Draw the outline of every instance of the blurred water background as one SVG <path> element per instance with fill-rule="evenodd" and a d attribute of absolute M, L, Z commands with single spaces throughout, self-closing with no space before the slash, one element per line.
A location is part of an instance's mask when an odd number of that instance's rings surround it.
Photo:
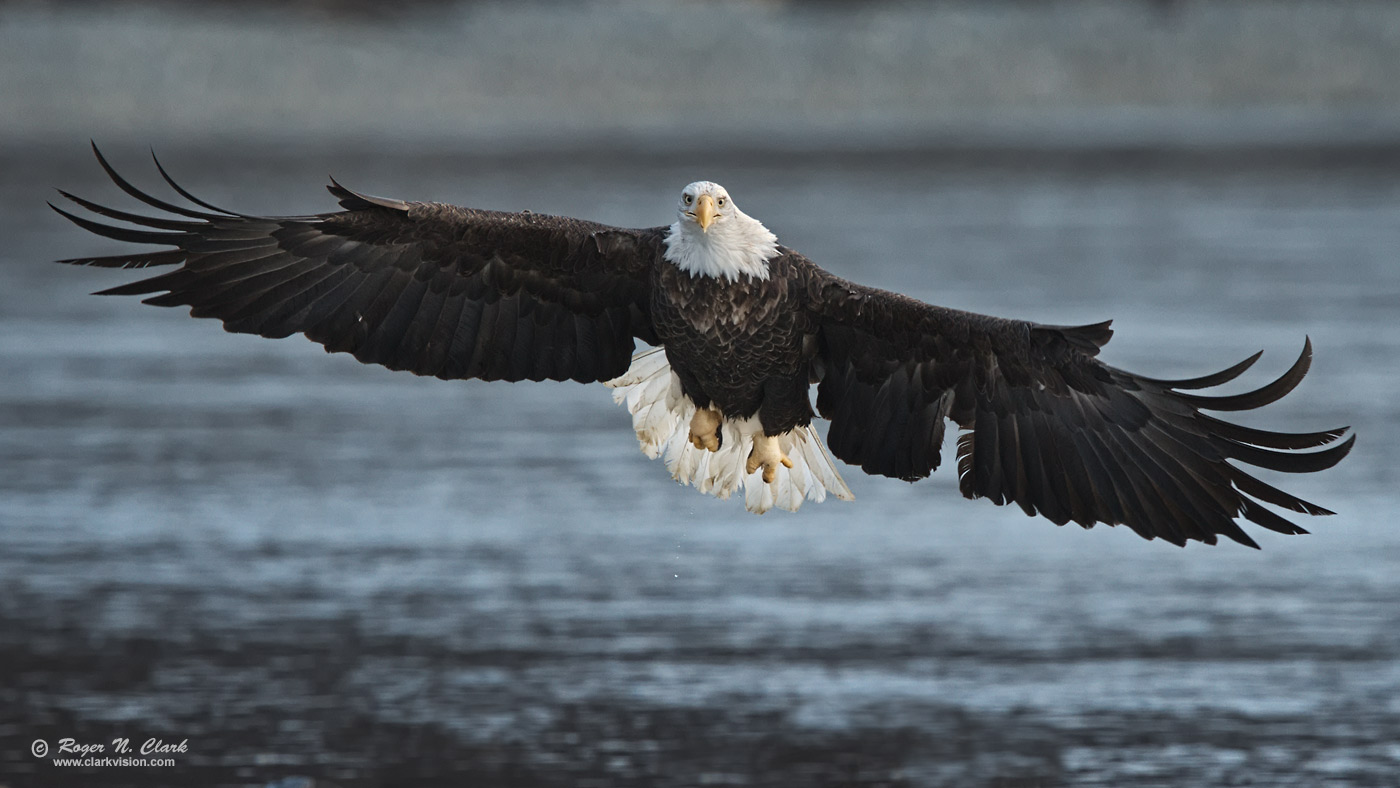
<path fill-rule="evenodd" d="M 1400 494 L 1400 265 L 1400 6 L 1377 2 L 419 3 L 400 4 L 0 3 L 0 779 L 0 785 L 943 786 L 1400 785 Z M 237 337 L 175 311 L 86 295 L 132 275 L 49 265 L 54 258 L 119 251 L 47 211 L 52 186 L 120 203 L 84 147 L 92 136 L 139 185 L 157 185 L 147 146 L 196 194 L 240 211 L 300 213 L 329 209 L 325 173 L 370 193 L 576 215 L 633 227 L 666 223 L 680 185 L 713 178 L 788 243 L 839 274 L 950 306 L 1062 324 L 1116 318 L 1108 363 L 1164 378 L 1211 372 L 1264 347 L 1257 383 L 1282 370 L 1310 334 L 1317 360 L 1301 390 L 1248 422 L 1274 430 L 1356 426 L 1357 450 L 1333 472 L 1271 481 L 1340 511 L 1297 538 L 1253 531 L 1265 550 L 1146 543 L 1124 529 L 1061 527 L 958 495 L 951 466 L 917 485 L 847 473 L 858 500 L 757 517 L 679 486 L 638 452 L 625 414 L 599 385 L 447 383 L 362 366 L 303 341 Z M 174 769 L 61 768 L 29 754 L 32 740 L 189 740 Z"/>

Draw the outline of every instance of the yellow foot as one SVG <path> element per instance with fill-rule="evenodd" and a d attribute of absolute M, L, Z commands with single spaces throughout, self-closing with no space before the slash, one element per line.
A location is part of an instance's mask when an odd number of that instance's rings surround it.
<path fill-rule="evenodd" d="M 754 445 L 746 463 L 746 473 L 752 473 L 759 468 L 763 467 L 763 482 L 771 483 L 776 479 L 777 468 L 779 464 L 789 468 L 793 468 L 793 463 L 781 450 L 778 437 L 765 435 L 760 433 L 754 436 Z"/>
<path fill-rule="evenodd" d="M 711 451 L 718 451 L 721 444 L 719 429 L 721 422 L 721 418 L 719 412 L 710 408 L 697 408 L 690 425 L 689 440 L 696 448 Z"/>

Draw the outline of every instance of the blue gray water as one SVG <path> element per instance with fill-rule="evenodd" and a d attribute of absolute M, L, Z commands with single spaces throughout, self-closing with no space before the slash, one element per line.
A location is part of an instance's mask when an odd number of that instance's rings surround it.
<path fill-rule="evenodd" d="M 297 338 L 277 342 L 230 334 L 178 312 L 85 295 L 132 275 L 51 265 L 50 259 L 117 251 L 46 212 L 50 185 L 97 197 L 118 197 L 82 149 L 54 157 L 0 157 L 0 617 L 0 785 L 187 784 L 443 785 L 1324 786 L 1397 784 L 1400 762 L 1400 532 L 1395 526 L 1400 440 L 1400 167 L 1363 161 L 1232 165 L 1228 159 L 966 162 L 935 156 L 670 159 L 613 155 L 488 158 L 249 150 L 233 154 L 176 150 L 165 163 L 198 194 L 238 210 L 299 213 L 329 208 L 324 173 L 371 193 L 572 214 L 633 226 L 665 223 L 679 186 L 701 177 L 719 181 L 784 240 L 840 274 L 951 306 L 1052 322 L 1118 320 L 1108 362 L 1164 378 L 1213 371 L 1264 347 L 1257 383 L 1287 367 L 1309 333 L 1317 350 L 1313 373 L 1298 392 L 1249 422 L 1269 428 L 1357 427 L 1361 441 L 1344 465 L 1323 475 L 1272 480 L 1341 514 L 1307 521 L 1313 536 L 1253 532 L 1265 549 L 1149 544 L 1124 529 L 1061 527 L 958 495 L 950 468 L 917 485 L 847 473 L 857 499 L 757 517 L 678 485 L 638 452 L 625 414 L 599 385 L 447 383 L 362 366 Z M 59 769 L 28 754 L 31 740 L 189 739 L 175 770 Z M 109 151 L 140 183 L 155 185 L 141 150 Z"/>

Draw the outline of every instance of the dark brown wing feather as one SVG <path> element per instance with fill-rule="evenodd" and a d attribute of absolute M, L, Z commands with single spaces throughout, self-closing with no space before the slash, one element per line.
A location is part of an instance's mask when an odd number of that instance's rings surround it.
<path fill-rule="evenodd" d="M 625 372 L 637 338 L 656 344 L 648 308 L 651 266 L 660 253 L 662 229 L 628 230 L 563 217 L 483 211 L 430 203 L 409 203 L 357 194 L 333 182 L 329 188 L 345 211 L 301 217 L 258 217 L 226 211 L 202 201 L 174 183 L 157 162 L 160 174 L 179 194 L 206 211 L 171 204 L 142 192 L 115 172 L 94 146 L 99 162 L 118 187 L 141 202 L 179 218 L 146 216 L 110 208 L 63 192 L 63 196 L 92 213 L 142 228 L 119 227 L 57 210 L 82 228 L 108 238 L 168 248 L 113 256 L 68 259 L 64 263 L 129 268 L 183 264 L 172 272 L 102 291 L 114 295 L 151 295 L 144 303 L 191 307 L 192 316 L 218 318 L 229 331 L 279 338 L 300 332 L 334 352 L 349 352 L 361 361 L 448 379 L 600 381 Z"/>
<path fill-rule="evenodd" d="M 1240 517 L 1281 533 L 1306 532 L 1260 503 L 1314 515 L 1332 512 L 1272 487 L 1241 470 L 1239 463 L 1286 472 L 1313 472 L 1333 466 L 1351 450 L 1355 436 L 1339 442 L 1347 428 L 1297 434 L 1263 431 L 1226 422 L 1201 412 L 1252 409 L 1274 402 L 1295 388 L 1308 370 L 1312 346 L 1307 342 L 1297 362 L 1278 380 L 1245 394 L 1212 398 L 1187 392 L 1231 381 L 1252 365 L 1259 354 L 1218 373 L 1181 381 L 1146 378 L 1105 365 L 1094 357 L 1112 335 L 1108 322 L 1071 328 L 1005 320 L 928 305 L 900 295 L 857 285 L 821 272 L 813 287 L 820 319 L 818 411 L 832 421 L 828 441 L 834 455 L 871 473 L 912 480 L 927 476 L 938 466 L 946 417 L 965 430 L 958 442 L 960 487 L 965 497 L 1017 503 L 1028 515 L 1041 514 L 1058 524 L 1125 524 L 1146 538 L 1160 537 L 1181 546 L 1191 539 L 1214 544 L 1219 534 L 1258 547 L 1235 521 Z M 1308 453 L 1291 450 L 1328 446 Z"/>

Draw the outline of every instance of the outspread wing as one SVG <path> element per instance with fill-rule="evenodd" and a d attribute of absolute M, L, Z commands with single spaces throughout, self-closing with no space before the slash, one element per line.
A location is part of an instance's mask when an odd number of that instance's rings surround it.
<path fill-rule="evenodd" d="M 360 361 L 445 379 L 601 381 L 626 371 L 637 338 L 656 344 L 649 312 L 651 263 L 660 256 L 661 229 L 628 230 L 572 219 L 527 213 L 499 213 L 431 203 L 410 203 L 357 194 L 333 182 L 328 187 L 345 211 L 299 217 L 258 217 L 222 210 L 192 196 L 159 170 L 171 187 L 202 210 L 172 204 L 143 193 L 118 175 L 95 148 L 99 161 L 119 189 L 168 215 L 153 217 L 113 209 L 63 192 L 63 196 L 93 213 L 143 228 L 118 227 L 55 209 L 81 227 L 108 238 L 174 248 L 60 262 L 128 269 L 180 264 L 175 271 L 102 291 L 114 295 L 152 295 L 144 303 L 165 306 L 189 305 L 192 316 L 218 318 L 229 331 L 280 338 L 300 332 L 332 352 L 350 352 Z"/>
<path fill-rule="evenodd" d="M 1332 513 L 1260 481 L 1240 468 L 1239 463 L 1285 472 L 1313 472 L 1333 466 L 1351 450 L 1355 435 L 1339 443 L 1347 428 L 1297 434 L 1263 431 L 1226 422 L 1202 412 L 1248 410 L 1274 402 L 1295 388 L 1310 367 L 1311 343 L 1284 376 L 1253 392 L 1213 398 L 1187 392 L 1223 384 L 1247 370 L 1260 354 L 1220 372 L 1194 379 L 1164 380 L 1143 377 L 1104 364 L 1094 357 L 1112 334 L 1108 323 L 1065 328 L 1001 319 L 932 306 L 907 297 L 846 282 L 825 273 L 817 290 L 819 319 L 819 413 L 830 420 L 829 446 L 834 455 L 871 473 L 912 480 L 927 476 L 938 466 L 946 418 L 965 430 L 958 442 L 960 488 L 965 497 L 1017 503 L 1028 515 L 1041 514 L 1058 524 L 1125 524 L 1147 539 L 1160 537 L 1180 546 L 1190 539 L 1215 544 L 1218 534 L 1257 547 L 1235 521 L 1240 517 L 1283 534 L 1306 532 L 1260 502 L 1314 515 Z M 1328 446 L 1308 453 L 1290 450 Z"/>

